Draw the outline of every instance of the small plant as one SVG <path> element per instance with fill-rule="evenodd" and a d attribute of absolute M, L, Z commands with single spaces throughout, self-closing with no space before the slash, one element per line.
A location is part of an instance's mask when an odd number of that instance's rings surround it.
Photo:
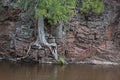
<path fill-rule="evenodd" d="M 57 64 L 65 64 L 66 63 L 65 58 L 66 57 L 60 56 L 56 61 Z"/>

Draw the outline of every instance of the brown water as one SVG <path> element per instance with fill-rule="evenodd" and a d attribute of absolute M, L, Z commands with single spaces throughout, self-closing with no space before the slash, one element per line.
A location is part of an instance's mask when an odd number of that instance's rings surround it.
<path fill-rule="evenodd" d="M 60 65 L 42 64 L 16 64 L 3 62 L 1 63 L 0 61 L 0 80 L 120 80 L 120 67 L 118 66 L 109 66 L 87 65 L 75 65 L 75 64 L 60 66 Z"/>

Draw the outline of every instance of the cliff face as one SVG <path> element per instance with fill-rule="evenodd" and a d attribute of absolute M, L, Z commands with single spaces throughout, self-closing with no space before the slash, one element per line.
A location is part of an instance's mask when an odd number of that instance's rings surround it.
<path fill-rule="evenodd" d="M 89 19 L 86 25 L 86 22 L 83 16 L 79 14 L 77 10 L 76 11 L 74 16 L 65 27 L 66 37 L 65 37 L 63 42 L 58 44 L 58 51 L 59 55 L 65 56 L 67 61 L 72 62 L 74 62 L 84 60 L 93 60 L 108 61 L 119 62 L 120 60 L 120 1 L 118 0 L 104 0 L 106 8 L 104 13 L 98 16 L 90 16 Z M 11 8 L 4 6 L 0 6 L 0 11 L 1 9 L 0 16 L 0 57 L 3 58 L 14 59 L 16 60 L 22 58 L 28 58 L 34 60 L 39 60 L 43 62 L 49 61 L 53 59 L 52 58 L 49 49 L 45 48 L 38 50 L 39 49 L 30 48 L 32 42 L 34 41 L 35 37 L 35 32 L 34 32 L 36 29 L 34 23 L 34 18 L 28 16 L 32 16 L 30 15 L 32 14 L 26 15 L 28 13 L 20 13 L 20 10 L 15 8 Z M 26 53 L 30 52 L 29 53 L 29 54 Z"/>
<path fill-rule="evenodd" d="M 67 47 L 66 51 L 69 56 L 69 57 L 74 58 L 79 60 L 80 59 L 85 59 L 89 57 L 89 59 L 105 60 L 119 62 L 120 58 L 120 54 L 119 49 L 120 49 L 119 36 L 119 26 L 120 20 L 119 22 L 120 12 L 120 5 L 119 1 L 107 1 L 107 0 L 105 1 L 106 9 L 105 7 L 105 12 L 99 16 L 90 16 L 89 19 L 86 25 L 86 20 L 85 22 L 84 17 L 78 14 L 73 17 L 75 18 L 72 18 L 71 23 L 73 26 L 70 27 L 70 31 L 68 31 L 67 40 L 69 47 Z"/>

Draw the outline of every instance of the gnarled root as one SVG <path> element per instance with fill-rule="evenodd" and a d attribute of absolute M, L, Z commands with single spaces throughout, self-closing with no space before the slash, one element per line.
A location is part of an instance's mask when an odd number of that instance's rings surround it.
<path fill-rule="evenodd" d="M 37 39 L 34 44 L 36 46 L 40 49 L 42 45 L 43 46 L 47 46 L 50 50 L 56 61 L 58 59 L 57 48 L 57 44 L 55 43 L 48 43 L 45 37 L 44 26 L 44 21 L 43 16 L 40 16 L 38 20 L 38 35 Z"/>

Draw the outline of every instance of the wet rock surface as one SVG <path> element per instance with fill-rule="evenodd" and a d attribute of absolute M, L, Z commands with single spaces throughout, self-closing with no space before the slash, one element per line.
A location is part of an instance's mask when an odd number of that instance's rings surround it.
<path fill-rule="evenodd" d="M 20 38 L 25 39 L 33 37 L 34 24 L 33 21 L 34 17 L 33 19 L 32 14 L 31 12 L 27 12 L 25 13 L 21 13 L 19 14 L 19 18 L 16 24 L 16 36 Z"/>

